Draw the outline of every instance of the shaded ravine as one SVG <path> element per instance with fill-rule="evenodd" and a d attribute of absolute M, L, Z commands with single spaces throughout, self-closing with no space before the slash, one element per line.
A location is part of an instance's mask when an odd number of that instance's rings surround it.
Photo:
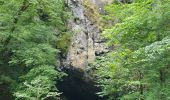
<path fill-rule="evenodd" d="M 100 88 L 95 86 L 95 82 L 88 80 L 88 81 L 84 79 L 84 73 L 76 70 L 72 70 L 68 69 L 64 71 L 69 75 L 64 78 L 63 79 L 63 80 L 58 83 L 57 88 L 58 88 L 61 93 L 62 91 L 62 96 L 61 94 L 62 99 L 65 98 L 67 100 L 107 100 L 104 98 L 102 98 L 97 95 L 96 92 L 100 91 Z"/>
<path fill-rule="evenodd" d="M 89 17 L 90 15 L 88 14 L 84 5 L 89 6 L 99 6 L 96 8 L 100 8 L 98 13 L 103 13 L 100 11 L 105 3 L 106 2 L 101 2 L 104 0 L 66 0 L 66 3 L 72 14 L 73 18 L 69 20 L 67 24 L 70 31 L 74 33 L 75 34 L 71 37 L 71 41 L 70 46 L 66 55 L 62 56 L 62 54 L 61 53 L 60 60 L 60 70 L 61 70 L 69 75 L 62 79 L 62 81 L 58 82 L 57 87 L 62 94 L 62 99 L 67 98 L 63 100 L 106 100 L 103 98 L 99 97 L 96 93 L 100 91 L 100 87 L 96 87 L 96 83 L 94 81 L 87 77 L 88 76 L 85 72 L 85 70 L 89 63 L 92 63 L 96 57 L 96 56 L 100 56 L 102 54 L 109 52 L 109 49 L 104 45 L 106 41 L 106 40 L 101 37 L 100 34 L 101 31 Z M 91 8 L 87 8 L 90 9 L 91 11 Z"/>

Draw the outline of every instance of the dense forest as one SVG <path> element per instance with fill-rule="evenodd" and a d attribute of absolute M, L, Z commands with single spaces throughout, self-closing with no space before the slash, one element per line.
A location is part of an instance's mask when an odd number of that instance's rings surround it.
<path fill-rule="evenodd" d="M 93 0 L 0 0 L 0 100 L 170 100 L 170 0 L 106 0 L 107 3 L 104 3 L 101 8 L 92 3 Z M 69 50 L 75 35 L 81 33 L 81 29 L 71 30 L 70 23 L 75 23 L 80 26 L 81 23 L 86 23 L 84 30 L 88 40 L 90 30 L 88 29 L 88 25 L 94 26 L 101 31 L 99 31 L 101 37 L 104 41 L 104 44 L 109 50 L 105 52 L 94 52 L 95 57 L 94 60 L 79 65 L 80 69 L 75 64 L 65 67 L 65 63 L 67 58 L 68 52 L 75 51 L 75 49 Z M 74 89 L 68 90 L 72 86 L 68 84 L 76 84 L 71 79 L 67 80 L 67 85 L 61 82 L 74 74 L 72 73 L 79 73 L 74 75 L 74 77 L 78 78 L 88 84 L 91 88 L 88 87 L 86 91 L 95 95 L 96 99 L 85 99 L 85 96 L 80 99 L 69 99 L 63 90 L 67 90 L 68 94 L 73 94 L 77 88 L 87 87 L 80 82 L 75 85 Z M 74 7 L 79 7 L 81 4 L 84 9 L 83 13 L 90 23 L 89 25 L 86 20 L 84 21 L 72 14 Z M 84 60 L 80 57 L 72 62 L 77 62 L 77 60 Z M 76 95 L 81 97 L 81 92 L 76 92 Z M 104 0 L 97 0 L 96 3 L 106 1 Z M 70 6 L 68 3 L 72 2 L 75 6 Z M 80 49 L 85 51 L 84 44 Z M 78 55 L 83 54 L 83 52 L 76 52 Z M 86 52 L 91 53 L 90 50 L 88 47 Z M 92 41 L 97 37 L 93 36 Z M 86 59 L 91 58 L 88 55 Z M 91 43 L 88 41 L 87 46 Z M 68 89 L 63 89 L 63 87 Z"/>

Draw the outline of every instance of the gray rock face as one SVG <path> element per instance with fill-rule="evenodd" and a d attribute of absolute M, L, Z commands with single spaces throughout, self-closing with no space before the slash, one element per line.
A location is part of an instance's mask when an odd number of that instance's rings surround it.
<path fill-rule="evenodd" d="M 68 26 L 70 30 L 74 32 L 74 36 L 72 38 L 71 44 L 65 61 L 64 62 L 65 67 L 70 67 L 71 65 L 73 69 L 82 69 L 82 70 L 86 67 L 88 63 L 93 62 L 93 61 L 97 55 L 100 55 L 101 53 L 105 53 L 109 51 L 104 45 L 105 40 L 101 38 L 100 35 L 100 30 L 86 17 L 84 13 L 84 9 L 82 5 L 83 1 L 84 0 L 67 0 L 67 3 L 72 12 L 74 18 L 68 22 Z M 94 2 L 94 0 L 90 0 L 92 1 L 93 4 Z"/>
<path fill-rule="evenodd" d="M 98 7 L 98 12 L 101 14 L 105 14 L 104 7 L 106 4 L 110 4 L 114 1 L 112 0 L 89 0 Z"/>

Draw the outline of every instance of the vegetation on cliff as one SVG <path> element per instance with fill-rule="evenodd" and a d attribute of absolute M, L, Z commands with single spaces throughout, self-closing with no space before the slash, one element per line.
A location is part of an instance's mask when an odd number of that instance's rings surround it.
<path fill-rule="evenodd" d="M 102 35 L 107 41 L 106 45 L 114 48 L 114 50 L 102 56 L 98 56 L 95 61 L 88 66 L 87 71 L 79 74 L 71 75 L 77 71 L 73 70 L 70 70 L 70 77 L 66 77 L 69 79 L 70 84 L 74 84 L 75 80 L 77 81 L 76 85 L 76 88 L 80 88 L 87 89 L 81 85 L 79 87 L 77 84 L 81 83 L 89 85 L 89 74 L 94 81 L 95 79 L 96 85 L 102 90 L 97 92 L 97 96 L 103 97 L 98 99 L 119 100 L 170 100 L 170 23 L 170 0 L 113 0 L 113 3 L 105 7 L 105 11 L 103 15 L 99 15 L 97 6 L 93 5 L 90 0 L 84 0 L 86 1 L 81 5 L 84 6 L 84 15 L 95 25 L 102 30 L 103 30 Z M 60 97 L 61 92 L 56 87 L 59 80 L 63 80 L 63 76 L 68 76 L 63 72 L 58 70 L 59 52 L 62 56 L 66 54 L 70 43 L 70 38 L 72 35 L 67 26 L 67 20 L 69 17 L 67 6 L 64 0 L 0 0 L 0 100 L 9 100 L 13 99 L 20 100 L 62 100 L 66 96 Z M 84 78 L 83 82 L 78 77 L 83 77 Z M 74 81 L 70 82 L 72 77 L 74 77 Z M 75 0 L 71 2 L 79 2 L 79 0 Z M 75 93 L 72 89 L 70 94 Z M 84 30 L 88 34 L 88 30 Z M 91 88 L 86 88 L 90 91 Z M 76 75 L 82 75 L 80 76 L 74 76 Z M 77 89 L 78 91 L 82 89 Z"/>
<path fill-rule="evenodd" d="M 102 87 L 102 91 L 98 93 L 101 96 L 107 96 L 111 100 L 170 100 L 170 84 L 169 86 L 170 79 L 169 74 L 170 76 L 170 54 L 169 56 L 170 48 L 170 22 L 169 24 L 170 16 L 170 11 L 169 13 L 170 5 L 170 0 L 136 0 L 133 2 L 116 2 L 111 5 L 106 6 L 106 11 L 107 15 L 103 17 L 106 22 L 113 22 L 112 26 L 107 26 L 110 27 L 103 32 L 103 36 L 109 40 L 107 45 L 114 45 L 114 51 L 107 55 L 102 57 L 99 57 L 96 62 L 91 65 L 92 69 L 96 69 L 93 74 L 96 79 L 97 77 L 97 82 L 100 87 Z"/>

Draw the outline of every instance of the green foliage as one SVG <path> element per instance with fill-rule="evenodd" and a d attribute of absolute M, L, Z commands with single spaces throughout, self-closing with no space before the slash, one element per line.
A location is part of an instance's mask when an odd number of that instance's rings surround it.
<path fill-rule="evenodd" d="M 65 52 L 66 54 L 69 47 L 72 35 L 74 34 L 70 32 L 64 32 L 58 36 L 58 40 L 56 42 L 58 43 L 56 45 L 57 47 L 61 52 L 62 53 L 64 54 Z"/>
<path fill-rule="evenodd" d="M 101 96 L 105 96 L 109 98 L 107 99 L 114 100 L 169 100 L 169 83 L 170 81 L 168 75 L 170 75 L 169 70 L 170 66 L 169 59 L 170 59 L 169 52 L 169 47 L 170 25 L 169 23 L 170 13 L 168 9 L 170 8 L 169 4 L 170 2 L 169 0 L 135 0 L 131 3 L 115 3 L 111 5 L 106 6 L 106 11 L 107 15 L 103 16 L 106 23 L 111 23 L 112 26 L 106 26 L 110 29 L 106 29 L 103 33 L 103 37 L 104 36 L 109 40 L 107 44 L 115 47 L 114 51 L 108 55 L 104 56 L 104 58 L 100 58 L 103 60 L 97 60 L 94 64 L 92 68 L 94 70 L 94 76 L 97 77 L 97 81 L 98 85 L 102 88 L 102 91 L 98 93 Z M 112 59 L 111 61 L 107 58 Z"/>
<path fill-rule="evenodd" d="M 56 82 L 61 79 L 64 74 L 55 70 L 56 60 L 57 55 L 59 51 L 56 47 L 57 40 L 63 37 L 56 37 L 56 34 L 62 34 L 67 31 L 65 25 L 65 21 L 69 17 L 64 6 L 64 1 L 60 0 L 4 0 L 0 2 L 0 60 L 0 70 L 1 74 L 0 83 L 3 84 L 7 83 L 11 83 L 11 89 L 17 99 L 22 100 L 20 99 L 29 100 L 37 100 L 44 99 L 50 97 L 55 97 L 60 95 L 55 86 Z"/>
<path fill-rule="evenodd" d="M 127 86 L 128 82 L 126 82 L 126 81 L 129 71 L 128 69 L 121 66 L 121 63 L 114 61 L 116 60 L 115 55 L 111 54 L 108 54 L 102 57 L 97 58 L 95 62 L 90 65 L 90 69 L 94 78 L 96 78 L 96 82 L 97 82 L 99 87 L 101 87 L 103 91 L 97 93 L 100 97 L 107 96 L 105 97 L 109 96 L 109 100 L 114 100 L 119 97 L 125 93 L 126 93 L 126 90 L 123 89 L 127 88 L 127 91 L 129 87 Z M 91 70 L 92 68 L 94 70 Z"/>
<path fill-rule="evenodd" d="M 169 90 L 170 88 L 169 81 L 170 83 L 170 78 L 168 77 L 170 74 L 169 67 L 170 63 L 170 53 L 169 55 L 170 49 L 170 38 L 166 38 L 161 41 L 156 42 L 151 44 L 152 45 L 147 46 L 144 48 L 142 48 L 134 52 L 134 56 L 133 57 L 135 60 L 136 61 L 132 64 L 130 65 L 135 66 L 139 66 L 139 65 L 143 67 L 144 71 L 144 81 L 147 81 L 149 85 L 150 83 L 151 88 L 145 95 L 147 96 L 146 99 L 151 100 L 159 100 L 163 99 L 168 100 L 170 94 Z M 151 99 L 152 98 L 154 99 Z"/>
<path fill-rule="evenodd" d="M 31 69 L 26 75 L 21 77 L 22 80 L 27 80 L 24 83 L 20 84 L 17 90 L 14 94 L 17 98 L 15 99 L 34 100 L 43 100 L 49 97 L 51 97 L 58 98 L 60 94 L 55 86 L 55 79 L 61 79 L 63 75 L 65 75 L 64 73 L 56 72 L 52 66 L 48 66 L 46 65 L 44 66 L 40 66 L 36 68 Z M 26 91 L 28 92 L 25 92 Z"/>
<path fill-rule="evenodd" d="M 14 95 L 15 97 L 16 95 L 16 100 L 24 99 L 25 100 L 45 100 L 45 98 L 51 97 L 55 97 L 61 95 L 54 89 L 52 89 L 54 83 L 50 81 L 51 80 L 47 78 L 49 77 L 42 76 L 38 76 L 33 79 L 32 80 L 32 81 L 28 83 L 29 82 L 25 82 L 23 87 L 20 88 L 19 91 L 15 92 Z M 54 91 L 52 92 L 49 91 Z"/>
<path fill-rule="evenodd" d="M 166 36 L 169 35 L 169 29 L 167 28 L 169 25 L 170 24 L 166 24 L 169 19 L 169 15 L 164 13 L 166 13 L 168 12 L 164 9 L 168 9 L 168 6 L 167 6 L 165 1 L 157 2 L 153 0 L 148 0 L 144 2 L 136 2 L 131 4 L 117 5 L 110 6 L 108 9 L 110 8 L 110 13 L 112 10 L 111 16 L 114 16 L 119 19 L 115 19 L 118 20 L 118 23 L 114 25 L 114 27 L 105 31 L 104 34 L 106 34 L 109 39 L 110 37 L 111 43 L 114 42 L 116 46 L 116 44 L 120 44 L 129 48 L 134 49 L 147 45 L 157 40 L 158 37 L 161 41 L 161 39 Z M 112 33 L 111 34 L 107 35 L 108 33 Z M 121 11 L 122 13 L 119 12 Z"/>

